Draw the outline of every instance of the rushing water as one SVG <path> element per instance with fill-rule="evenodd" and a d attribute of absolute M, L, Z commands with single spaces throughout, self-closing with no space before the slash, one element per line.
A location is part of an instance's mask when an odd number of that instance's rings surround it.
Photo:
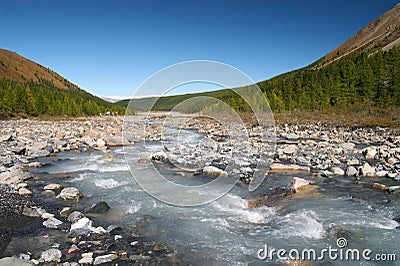
<path fill-rule="evenodd" d="M 284 185 L 295 175 L 314 180 L 319 186 L 319 190 L 310 197 L 297 196 L 288 200 L 280 202 L 277 206 L 248 209 L 245 198 L 249 193 L 246 186 L 240 185 L 218 200 L 200 207 L 176 207 L 161 202 L 145 193 L 136 183 L 130 172 L 126 163 L 124 153 L 128 154 L 128 160 L 136 161 L 146 153 L 141 143 L 125 148 L 115 148 L 104 152 L 92 151 L 81 153 L 66 152 L 58 154 L 56 158 L 44 159 L 52 162 L 44 167 L 32 170 L 41 177 L 43 183 L 57 182 L 65 186 L 74 186 L 79 188 L 85 196 L 79 205 L 86 206 L 104 199 L 111 207 L 111 211 L 95 219 L 106 224 L 117 224 L 137 230 L 139 235 L 171 247 L 182 261 L 197 265 L 211 264 L 220 265 L 251 265 L 282 264 L 275 255 L 274 259 L 260 260 L 257 256 L 257 251 L 266 245 L 270 248 L 291 250 L 296 248 L 301 252 L 304 248 L 315 249 L 318 255 L 321 250 L 330 246 L 337 249 L 336 238 L 345 237 L 349 243 L 346 248 L 371 249 L 374 253 L 397 253 L 399 257 L 400 235 L 399 225 L 400 213 L 399 195 L 388 195 L 381 190 L 372 188 L 370 184 L 378 180 L 365 179 L 358 183 L 352 178 L 342 178 L 324 179 L 314 177 L 310 174 L 298 174 L 271 173 L 255 194 L 270 192 L 270 188 Z M 168 178 L 192 185 L 204 182 L 205 177 L 185 172 L 170 172 Z M 326 254 L 324 261 L 332 265 L 374 265 L 380 263 L 372 261 L 347 262 L 338 260 L 330 260 Z M 151 175 L 150 164 L 137 163 L 132 171 L 136 174 Z M 154 143 L 153 150 L 159 149 L 159 144 Z M 385 265 L 396 265 L 396 262 L 385 262 Z M 319 261 L 313 263 L 319 265 Z"/>

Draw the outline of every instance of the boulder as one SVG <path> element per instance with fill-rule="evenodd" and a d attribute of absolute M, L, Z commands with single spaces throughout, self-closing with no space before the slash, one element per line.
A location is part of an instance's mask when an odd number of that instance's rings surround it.
<path fill-rule="evenodd" d="M 225 171 L 221 169 L 214 166 L 207 166 L 203 168 L 203 174 L 208 175 L 213 175 L 224 176 L 228 176 L 228 173 Z"/>
<path fill-rule="evenodd" d="M 67 187 L 63 189 L 62 190 L 58 196 L 57 197 L 57 198 L 65 200 L 78 201 L 84 196 L 82 194 L 77 188 L 73 187 Z"/>
<path fill-rule="evenodd" d="M 383 190 L 387 190 L 390 188 L 386 185 L 378 183 L 374 183 L 372 186 L 375 188 L 378 188 Z"/>
<path fill-rule="evenodd" d="M 288 183 L 286 187 L 288 191 L 293 191 L 291 192 L 297 193 L 300 191 L 305 189 L 305 185 L 306 186 L 310 185 L 310 181 L 306 180 L 302 178 L 297 177 L 293 177 L 291 181 Z"/>
<path fill-rule="evenodd" d="M 99 214 L 107 212 L 110 208 L 108 204 L 104 201 L 101 201 L 97 203 L 92 205 L 90 208 L 89 212 Z"/>

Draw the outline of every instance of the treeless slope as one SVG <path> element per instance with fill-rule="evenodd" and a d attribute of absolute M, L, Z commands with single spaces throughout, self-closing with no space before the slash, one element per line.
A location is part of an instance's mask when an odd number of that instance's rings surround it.
<path fill-rule="evenodd" d="M 400 4 L 398 4 L 378 18 L 374 20 L 338 47 L 330 52 L 323 58 L 324 66 L 345 56 L 354 52 L 359 52 L 366 51 L 370 53 L 373 53 L 380 49 L 390 49 L 395 45 L 400 45 Z"/>
<path fill-rule="evenodd" d="M 17 53 L 2 49 L 0 49 L 0 78 L 8 79 L 24 83 L 31 81 L 38 83 L 45 81 L 52 83 L 56 87 L 63 89 L 79 89 L 78 87 L 51 70 L 43 66 L 25 58 L 17 54 Z"/>

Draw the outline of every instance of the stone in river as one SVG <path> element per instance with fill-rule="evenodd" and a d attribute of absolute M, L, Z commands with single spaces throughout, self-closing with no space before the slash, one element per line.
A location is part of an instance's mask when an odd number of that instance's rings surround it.
<path fill-rule="evenodd" d="M 354 150 L 355 146 L 355 144 L 353 143 L 348 142 L 346 143 L 342 143 L 341 146 L 343 149 L 350 150 Z"/>
<path fill-rule="evenodd" d="M 73 187 L 67 187 L 63 189 L 57 197 L 58 198 L 60 198 L 64 200 L 79 201 L 83 196 L 79 190 L 77 188 Z"/>
<path fill-rule="evenodd" d="M 392 193 L 400 193 L 400 186 L 390 186 L 388 189 L 389 192 Z"/>
<path fill-rule="evenodd" d="M 86 216 L 82 213 L 78 211 L 74 211 L 68 216 L 67 220 L 72 223 L 74 223 L 78 221 L 80 219 L 85 217 Z"/>
<path fill-rule="evenodd" d="M 297 140 L 300 136 L 294 133 L 289 133 L 286 137 L 287 139 L 292 140 Z"/>
<path fill-rule="evenodd" d="M 287 188 L 288 191 L 291 191 L 296 193 L 304 189 L 306 187 L 304 186 L 310 185 L 310 181 L 306 180 L 302 178 L 297 177 L 293 177 L 291 181 L 288 183 Z"/>
<path fill-rule="evenodd" d="M 93 213 L 97 213 L 98 214 L 107 212 L 110 208 L 108 204 L 104 201 L 101 201 L 97 203 L 92 205 L 89 212 Z"/>
<path fill-rule="evenodd" d="M 60 216 L 63 217 L 68 218 L 71 213 L 71 208 L 69 207 L 64 207 L 60 212 Z"/>
<path fill-rule="evenodd" d="M 373 186 L 374 188 L 378 188 L 383 190 L 387 190 L 390 188 L 386 185 L 378 183 L 374 183 Z"/>
<path fill-rule="evenodd" d="M 208 175 L 215 175 L 224 176 L 228 176 L 228 173 L 225 171 L 221 169 L 214 166 L 207 166 L 203 168 L 203 174 Z"/>
<path fill-rule="evenodd" d="M 62 186 L 58 184 L 52 183 L 47 185 L 44 188 L 44 190 L 50 190 L 54 191 L 61 190 L 62 188 Z"/>
<path fill-rule="evenodd" d="M 47 250 L 42 252 L 41 256 L 40 261 L 47 262 L 60 261 L 62 254 L 60 250 L 52 248 L 52 249 Z"/>

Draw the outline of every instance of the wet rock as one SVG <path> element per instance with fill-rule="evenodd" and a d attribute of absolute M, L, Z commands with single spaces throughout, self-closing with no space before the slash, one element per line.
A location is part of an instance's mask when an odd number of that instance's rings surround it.
<path fill-rule="evenodd" d="M 400 186 L 392 186 L 388 187 L 388 192 L 393 193 L 400 193 Z"/>
<path fill-rule="evenodd" d="M 60 216 L 66 218 L 71 214 L 71 208 L 69 207 L 64 207 L 60 212 Z"/>
<path fill-rule="evenodd" d="M 74 237 L 87 235 L 90 231 L 90 229 L 92 226 L 92 221 L 85 217 L 80 219 L 71 225 L 69 236 L 70 237 Z"/>
<path fill-rule="evenodd" d="M 58 184 L 52 183 L 47 185 L 43 188 L 45 190 L 58 191 L 62 189 L 62 186 Z"/>
<path fill-rule="evenodd" d="M 306 180 L 302 178 L 297 177 L 293 177 L 291 181 L 290 181 L 286 187 L 288 191 L 291 191 L 297 193 L 306 188 L 306 186 L 310 185 L 310 181 Z"/>
<path fill-rule="evenodd" d="M 64 200 L 79 201 L 83 196 L 79 190 L 77 188 L 73 187 L 67 187 L 63 189 L 62 190 L 58 196 L 56 197 Z"/>
<path fill-rule="evenodd" d="M 387 190 L 390 188 L 386 185 L 378 183 L 374 183 L 372 186 L 375 188 L 378 188 L 383 190 Z"/>
<path fill-rule="evenodd" d="M 334 175 L 339 176 L 343 176 L 345 174 L 344 170 L 339 167 L 332 167 L 331 170 Z"/>
<path fill-rule="evenodd" d="M 63 222 L 55 218 L 51 217 L 49 218 L 43 222 L 43 226 L 45 226 L 47 228 L 57 229 L 59 225 L 63 224 Z"/>
<path fill-rule="evenodd" d="M 92 205 L 90 208 L 89 212 L 99 214 L 107 212 L 110 208 L 108 204 L 104 201 L 101 201 L 97 203 Z"/>
<path fill-rule="evenodd" d="M 47 262 L 51 262 L 60 261 L 62 256 L 62 252 L 58 249 L 55 249 L 53 248 L 42 252 L 41 256 L 39 261 Z"/>
<path fill-rule="evenodd" d="M 367 162 L 365 162 L 363 166 L 361 168 L 361 174 L 364 176 L 374 176 L 376 172 L 375 173 L 375 168 L 374 168 Z"/>
<path fill-rule="evenodd" d="M 228 176 L 228 173 L 225 171 L 221 169 L 214 166 L 207 166 L 203 168 L 203 174 L 208 175 L 213 175 L 224 176 Z"/>
<path fill-rule="evenodd" d="M 385 177 L 388 173 L 388 171 L 382 170 L 378 171 L 374 174 L 378 177 Z"/>
<path fill-rule="evenodd" d="M 164 161 L 168 160 L 167 155 L 165 152 L 159 152 L 155 153 L 153 156 L 152 154 L 152 159 L 158 161 Z"/>
<path fill-rule="evenodd" d="M 115 254 L 106 254 L 108 255 L 98 256 L 96 257 L 93 263 L 93 265 L 97 265 L 105 263 L 110 262 L 118 258 L 119 257 Z"/>
<path fill-rule="evenodd" d="M 85 216 L 84 214 L 78 211 L 74 211 L 68 216 L 67 220 L 72 223 L 75 223 L 82 218 L 86 217 Z"/>
<path fill-rule="evenodd" d="M 290 134 L 286 135 L 286 138 L 290 140 L 296 140 L 300 138 L 300 136 L 294 133 L 288 133 Z"/>
<path fill-rule="evenodd" d="M 297 165 L 293 164 L 286 164 L 276 163 L 272 163 L 270 167 L 270 170 L 275 171 L 304 171 L 308 172 L 310 171 L 310 167 L 306 166 Z"/>
<path fill-rule="evenodd" d="M 354 176 L 358 175 L 358 171 L 357 168 L 353 167 L 355 166 L 351 166 L 347 168 L 346 173 L 347 176 Z"/>
<path fill-rule="evenodd" d="M 42 166 L 40 162 L 30 162 L 28 165 L 28 167 L 33 168 L 38 168 Z"/>
<path fill-rule="evenodd" d="M 27 260 L 22 259 L 14 257 L 6 257 L 1 259 L 0 260 L 0 266 L 30 266 L 34 265 L 33 263 Z"/>

